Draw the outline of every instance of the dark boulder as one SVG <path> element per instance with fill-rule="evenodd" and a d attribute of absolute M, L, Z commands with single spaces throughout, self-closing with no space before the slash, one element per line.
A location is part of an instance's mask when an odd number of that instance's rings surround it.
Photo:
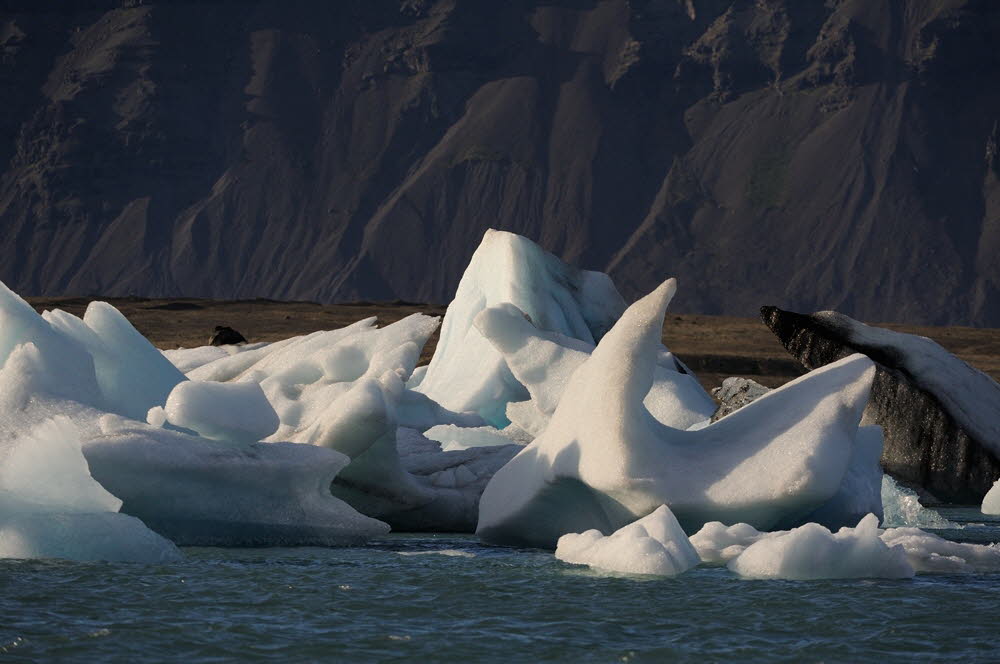
<path fill-rule="evenodd" d="M 882 425 L 886 438 L 881 462 L 884 470 L 903 482 L 924 489 L 945 503 L 978 504 L 1000 475 L 1000 386 L 986 374 L 976 370 L 929 339 L 869 326 L 834 311 L 803 315 L 768 306 L 761 308 L 761 318 L 787 349 L 809 371 L 860 351 L 878 364 L 870 401 L 861 423 Z"/>
<path fill-rule="evenodd" d="M 216 326 L 215 331 L 210 341 L 210 345 L 214 346 L 229 345 L 233 345 L 241 343 L 246 343 L 246 338 L 240 333 L 231 327 L 225 326 Z"/>

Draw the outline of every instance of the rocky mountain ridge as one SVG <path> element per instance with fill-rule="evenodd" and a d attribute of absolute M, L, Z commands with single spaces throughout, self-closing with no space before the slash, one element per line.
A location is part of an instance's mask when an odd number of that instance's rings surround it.
<path fill-rule="evenodd" d="M 676 311 L 751 315 L 766 301 L 799 310 L 837 309 L 859 319 L 1000 326 L 1000 91 L 995 87 L 1000 57 L 992 42 L 1000 30 L 1000 6 L 985 0 L 918 2 L 752 0 L 558 0 L 481 3 L 470 0 L 291 0 L 277 1 L 92 0 L 61 3 L 9 0 L 0 7 L 0 158 L 0 279 L 22 294 L 80 294 L 447 302 L 485 229 L 495 227 L 527 235 L 572 264 L 610 272 L 627 298 L 634 298 L 671 274 L 680 280 Z"/>

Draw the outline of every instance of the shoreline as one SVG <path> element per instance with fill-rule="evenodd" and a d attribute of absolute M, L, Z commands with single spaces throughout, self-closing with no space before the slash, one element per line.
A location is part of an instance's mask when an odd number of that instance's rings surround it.
<path fill-rule="evenodd" d="M 141 333 L 160 349 L 207 345 L 216 325 L 227 325 L 241 332 L 249 342 L 271 342 L 320 330 L 335 329 L 371 316 L 377 316 L 380 326 L 392 323 L 414 313 L 443 317 L 448 305 L 399 302 L 361 302 L 326 305 L 309 302 L 290 302 L 261 299 L 232 301 L 191 298 L 75 297 L 29 297 L 25 300 L 38 311 L 57 308 L 81 317 L 91 300 L 105 301 L 119 309 Z M 663 331 L 663 343 L 689 366 L 706 389 L 719 386 L 726 376 L 739 376 L 753 379 L 769 387 L 780 386 L 805 372 L 759 319 L 697 314 L 672 314 L 668 312 Z M 974 367 L 1000 381 L 1000 328 L 942 327 L 874 323 L 880 327 L 929 337 Z M 423 350 L 419 364 L 429 363 L 440 334 L 436 331 Z"/>

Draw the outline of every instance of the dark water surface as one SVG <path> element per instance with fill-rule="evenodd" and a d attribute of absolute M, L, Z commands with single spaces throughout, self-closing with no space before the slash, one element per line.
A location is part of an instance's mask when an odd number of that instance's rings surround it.
<path fill-rule="evenodd" d="M 0 662 L 273 661 L 569 661 L 573 662 L 766 660 L 771 661 L 910 661 L 921 658 L 952 661 L 997 661 L 1000 620 L 1000 575 L 922 575 L 906 581 L 846 580 L 813 582 L 743 581 L 720 567 L 700 567 L 674 579 L 610 576 L 559 562 L 548 552 L 484 546 L 473 536 L 391 535 L 366 547 L 342 549 L 185 549 L 186 561 L 168 566 L 47 561 L 0 561 Z M 997 522 L 967 528 L 957 539 L 1000 540 Z M 976 515 L 955 512 L 947 518 L 972 521 Z"/>

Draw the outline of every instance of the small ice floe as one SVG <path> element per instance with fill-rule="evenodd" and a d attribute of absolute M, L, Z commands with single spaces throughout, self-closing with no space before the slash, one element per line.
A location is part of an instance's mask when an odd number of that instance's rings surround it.
<path fill-rule="evenodd" d="M 1000 481 L 999 479 L 987 493 L 981 505 L 981 510 L 983 514 L 994 515 L 1000 515 Z"/>
<path fill-rule="evenodd" d="M 706 563 L 721 564 L 726 564 L 740 555 L 751 545 L 761 539 L 783 535 L 789 531 L 762 532 L 745 523 L 739 523 L 727 526 L 716 520 L 705 524 L 699 531 L 690 537 L 690 541 L 696 550 L 701 560 Z"/>
<path fill-rule="evenodd" d="M 854 528 L 843 528 L 835 534 L 813 522 L 789 531 L 761 532 L 744 523 L 726 526 L 718 522 L 709 523 L 689 539 L 704 562 L 727 564 L 731 570 L 742 576 L 753 578 L 813 579 L 830 578 L 905 578 L 917 573 L 1000 572 L 1000 546 L 953 542 L 914 527 L 878 529 L 875 515 L 868 515 Z"/>
<path fill-rule="evenodd" d="M 851 578 L 908 578 L 914 576 L 914 570 L 908 561 L 905 550 L 901 547 L 887 545 L 880 537 L 877 517 L 867 514 L 855 528 L 842 528 L 836 534 L 819 524 L 809 523 L 776 536 L 760 538 L 729 563 L 728 568 L 743 578 L 805 580 Z"/>
<path fill-rule="evenodd" d="M 985 545 L 954 542 L 912 527 L 886 529 L 880 537 L 887 545 L 900 546 L 906 551 L 908 561 L 917 573 L 969 573 L 1000 572 L 1000 548 L 995 545 Z"/>
<path fill-rule="evenodd" d="M 700 561 L 698 554 L 668 507 L 663 505 L 650 514 L 620 529 L 609 536 L 604 536 L 599 530 L 593 529 L 579 534 L 571 533 L 564 535 L 558 541 L 555 556 L 562 561 L 620 573 L 668 576 L 676 576 L 696 566 Z"/>

